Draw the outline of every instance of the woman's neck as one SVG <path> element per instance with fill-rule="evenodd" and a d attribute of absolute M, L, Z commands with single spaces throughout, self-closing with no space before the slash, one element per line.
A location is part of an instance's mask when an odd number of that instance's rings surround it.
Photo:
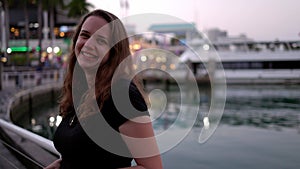
<path fill-rule="evenodd" d="M 87 82 L 88 88 L 91 89 L 94 87 L 95 83 L 96 76 L 96 72 L 94 73 L 89 72 L 85 72 L 85 74 Z"/>

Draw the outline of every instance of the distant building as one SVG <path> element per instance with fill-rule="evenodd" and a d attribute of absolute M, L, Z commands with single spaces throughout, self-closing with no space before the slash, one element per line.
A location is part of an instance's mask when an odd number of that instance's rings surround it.
<path fill-rule="evenodd" d="M 9 9 L 9 16 L 10 40 L 17 39 L 25 39 L 25 35 L 24 8 L 21 1 L 24 1 L 22 0 L 15 0 L 13 1 L 14 5 L 10 6 Z M 37 1 L 33 1 L 27 5 L 28 15 L 29 19 L 30 39 L 37 39 L 37 30 L 39 26 L 43 27 L 43 28 L 47 25 L 49 28 L 50 22 L 49 14 L 47 15 L 42 15 L 43 25 L 39 25 L 38 22 L 38 12 Z M 56 38 L 63 38 L 60 33 L 60 32 L 64 31 L 68 31 L 72 29 L 72 27 L 76 25 L 78 21 L 78 19 L 70 18 L 67 17 L 67 12 L 59 8 L 58 8 L 56 9 L 55 10 L 54 20 L 55 32 Z M 60 28 L 63 27 L 63 29 Z M 42 35 L 45 36 L 45 34 Z M 49 30 L 48 33 L 49 35 Z"/>
<path fill-rule="evenodd" d="M 172 23 L 168 24 L 154 24 L 150 26 L 148 30 L 159 34 L 172 34 L 175 36 L 172 38 L 177 38 L 175 39 L 182 41 L 180 42 L 185 42 L 191 39 L 196 36 L 199 37 L 199 34 L 196 28 L 196 25 L 193 23 L 187 24 L 189 23 Z M 174 43 L 176 42 L 172 42 L 170 43 Z"/>
<path fill-rule="evenodd" d="M 251 42 L 254 40 L 249 38 L 244 34 L 241 34 L 237 36 L 228 36 L 228 35 L 227 31 L 223 30 L 218 29 L 220 28 L 212 28 L 203 31 L 204 33 L 210 41 L 212 43 L 236 43 L 247 42 Z"/>
<path fill-rule="evenodd" d="M 227 36 L 227 31 L 224 31 L 217 28 L 211 28 L 213 29 L 208 29 L 204 31 L 204 32 L 209 40 L 212 41 L 218 41 L 219 38 L 226 38 Z"/>
<path fill-rule="evenodd" d="M 132 24 L 129 24 L 125 23 L 124 26 L 126 30 L 128 35 L 130 36 L 135 34 L 136 32 L 136 25 Z"/>
<path fill-rule="evenodd" d="M 67 11 L 57 6 L 54 10 L 54 37 L 52 38 L 50 34 L 50 15 L 47 10 L 42 10 L 42 14 L 38 14 L 38 1 L 34 0 L 27 3 L 26 7 L 28 16 L 29 36 L 29 42 L 28 46 L 26 45 L 25 16 L 24 0 L 14 0 L 9 7 L 8 11 L 9 21 L 7 31 L 5 26 L 0 27 L 0 32 L 1 40 L 0 44 L 2 52 L 6 52 L 9 57 L 7 57 L 7 65 L 14 64 L 13 61 L 15 57 L 25 56 L 31 58 L 36 62 L 28 63 L 32 65 L 37 65 L 37 59 L 41 58 L 41 62 L 48 60 L 55 62 L 58 60 L 62 60 L 61 57 L 68 53 L 70 44 L 70 38 L 75 26 L 78 22 L 78 19 L 72 18 L 67 17 Z M 39 47 L 38 36 L 38 30 L 40 27 L 42 30 L 42 43 Z M 7 45 L 3 43 L 5 40 L 7 36 L 9 40 Z M 38 16 L 40 16 L 42 21 L 40 24 L 38 21 Z M 0 21 L 4 19 L 4 15 L 1 15 Z M 71 0 L 64 0 L 65 3 L 67 3 Z M 38 51 L 42 50 L 41 57 Z"/>

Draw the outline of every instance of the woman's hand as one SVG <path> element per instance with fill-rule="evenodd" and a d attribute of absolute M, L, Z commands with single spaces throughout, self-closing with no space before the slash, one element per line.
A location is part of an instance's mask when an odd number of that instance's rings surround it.
<path fill-rule="evenodd" d="M 59 169 L 60 167 L 61 159 L 57 159 L 59 160 L 56 160 L 46 167 L 43 169 Z"/>

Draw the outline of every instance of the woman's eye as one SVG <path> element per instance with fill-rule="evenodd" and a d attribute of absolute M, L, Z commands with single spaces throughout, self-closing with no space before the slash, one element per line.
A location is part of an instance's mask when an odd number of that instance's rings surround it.
<path fill-rule="evenodd" d="M 98 44 L 102 44 L 103 46 L 103 44 L 107 45 L 108 44 L 106 40 L 101 38 L 98 38 L 97 40 Z"/>

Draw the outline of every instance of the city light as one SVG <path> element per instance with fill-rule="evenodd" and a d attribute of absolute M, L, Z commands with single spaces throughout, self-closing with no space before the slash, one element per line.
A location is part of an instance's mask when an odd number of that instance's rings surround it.
<path fill-rule="evenodd" d="M 54 122 L 55 120 L 55 118 L 51 116 L 49 119 L 50 122 Z"/>
<path fill-rule="evenodd" d="M 204 117 L 203 119 L 203 123 L 205 128 L 208 129 L 210 125 L 209 120 L 209 118 L 208 117 Z"/>
<path fill-rule="evenodd" d="M 1 57 L 1 62 L 5 63 L 6 61 L 7 63 L 7 58 L 5 57 Z"/>
<path fill-rule="evenodd" d="M 7 48 L 7 52 L 9 55 L 12 51 L 12 49 L 11 48 Z"/>
<path fill-rule="evenodd" d="M 203 47 L 204 50 L 207 51 L 211 48 L 210 47 L 208 44 L 204 44 Z"/>
<path fill-rule="evenodd" d="M 166 65 L 161 65 L 161 69 L 164 70 L 166 70 L 167 69 Z"/>
<path fill-rule="evenodd" d="M 9 54 L 13 52 L 25 52 L 33 50 L 32 49 L 30 46 L 29 48 L 25 46 L 19 46 L 17 47 L 11 47 L 7 48 L 7 53 Z"/>
<path fill-rule="evenodd" d="M 61 124 L 62 118 L 62 117 L 58 115 L 57 117 L 56 115 L 56 121 L 55 125 L 58 126 L 59 126 L 60 122 Z"/>
<path fill-rule="evenodd" d="M 137 43 L 135 44 L 133 44 L 132 48 L 134 49 L 132 50 L 137 50 L 141 49 L 141 45 Z"/>
<path fill-rule="evenodd" d="M 52 53 L 53 49 L 52 51 L 52 47 L 49 47 L 45 50 L 47 50 L 47 53 Z"/>
<path fill-rule="evenodd" d="M 40 51 L 41 49 L 38 45 L 35 49 L 36 51 Z"/>
<path fill-rule="evenodd" d="M 176 68 L 175 64 L 171 63 L 173 64 L 170 64 L 170 69 L 175 70 Z"/>
<path fill-rule="evenodd" d="M 36 121 L 33 117 L 31 120 L 31 125 L 34 125 L 32 126 L 36 125 Z"/>
<path fill-rule="evenodd" d="M 161 61 L 161 57 L 157 56 L 159 57 L 155 57 L 157 58 L 155 59 L 157 63 L 160 63 Z"/>
<path fill-rule="evenodd" d="M 147 61 L 147 57 L 143 55 L 142 57 L 141 55 L 141 60 L 142 62 L 146 62 Z"/>
<path fill-rule="evenodd" d="M 59 35 L 60 37 L 64 37 L 65 35 L 65 33 L 64 32 L 60 32 Z"/>
<path fill-rule="evenodd" d="M 60 52 L 60 48 L 56 46 L 56 48 L 55 46 L 53 50 L 54 52 L 56 54 Z"/>

